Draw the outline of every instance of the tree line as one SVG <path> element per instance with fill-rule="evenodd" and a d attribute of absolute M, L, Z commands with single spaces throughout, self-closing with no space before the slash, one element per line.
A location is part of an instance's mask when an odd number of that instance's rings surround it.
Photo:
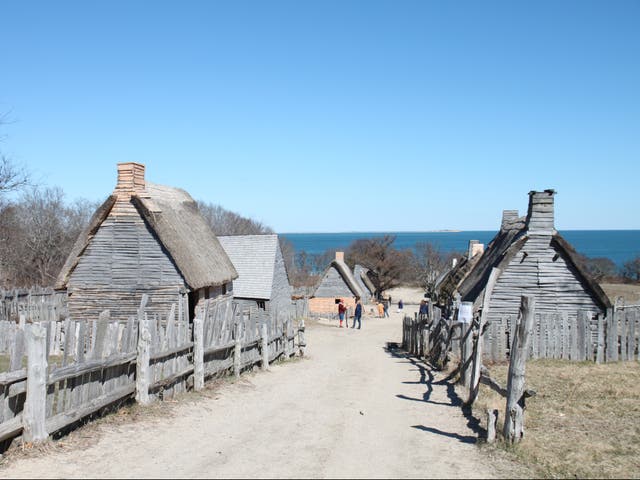
<path fill-rule="evenodd" d="M 86 200 L 68 201 L 60 188 L 34 185 L 28 173 L 0 154 L 0 285 L 4 288 L 53 285 L 77 238 L 88 223 L 99 203 Z M 352 269 L 357 263 L 370 270 L 370 277 L 380 292 L 401 284 L 411 284 L 432 291 L 439 277 L 452 267 L 454 259 L 463 258 L 460 252 L 442 252 L 436 244 L 418 243 L 411 249 L 399 250 L 393 247 L 395 236 L 388 236 L 356 240 L 345 249 L 345 260 Z M 336 249 L 317 254 L 295 250 L 291 243 L 281 237 L 281 246 L 291 284 L 295 287 L 312 288 L 335 256 Z M 200 211 L 216 235 L 238 235 L 275 233 L 269 226 L 209 202 L 197 201 Z M 620 269 L 608 258 L 589 258 L 579 254 L 579 261 L 598 281 L 640 281 L 640 255 L 626 263 Z"/>

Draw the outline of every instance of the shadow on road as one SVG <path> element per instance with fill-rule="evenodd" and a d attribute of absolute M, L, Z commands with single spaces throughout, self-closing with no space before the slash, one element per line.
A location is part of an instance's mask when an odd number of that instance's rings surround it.
<path fill-rule="evenodd" d="M 406 352 L 395 342 L 388 342 L 384 349 L 393 358 L 404 360 L 400 363 L 406 363 L 411 364 L 416 367 L 413 371 L 420 371 L 420 378 L 418 381 L 400 382 L 403 384 L 424 384 L 426 389 L 421 398 L 410 397 L 402 394 L 397 394 L 396 397 L 403 400 L 429 403 L 435 405 L 447 406 L 461 408 L 463 415 L 467 421 L 467 427 L 474 432 L 477 436 L 466 436 L 442 431 L 434 428 L 421 425 L 417 425 L 412 427 L 421 430 L 457 439 L 464 443 L 475 443 L 478 437 L 486 437 L 486 430 L 480 424 L 479 420 L 472 415 L 471 407 L 464 404 L 462 400 L 455 391 L 454 384 L 450 382 L 456 373 L 455 371 L 446 377 L 436 382 L 430 367 L 421 361 L 411 356 Z M 449 402 L 438 402 L 430 399 L 433 392 L 433 386 L 445 386 Z"/>

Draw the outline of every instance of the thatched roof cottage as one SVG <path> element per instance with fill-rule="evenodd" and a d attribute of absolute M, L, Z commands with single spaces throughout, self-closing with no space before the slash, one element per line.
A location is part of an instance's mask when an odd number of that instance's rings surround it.
<path fill-rule="evenodd" d="M 184 190 L 155 184 L 145 181 L 145 166 L 137 163 L 118 163 L 118 178 L 115 190 L 94 214 L 88 226 L 78 238 L 56 282 L 56 289 L 67 289 L 69 314 L 74 320 L 97 319 L 100 312 L 106 309 L 110 310 L 112 319 L 125 319 L 136 314 L 143 293 L 150 295 L 149 312 L 165 315 L 169 312 L 172 304 L 191 318 L 199 302 L 230 292 L 237 272 L 212 231 L 198 210 L 195 202 Z"/>
<path fill-rule="evenodd" d="M 354 297 L 362 298 L 363 294 L 353 274 L 348 266 L 344 261 L 344 252 L 336 252 L 336 257 L 327 268 L 324 272 L 309 300 L 309 309 L 310 313 L 326 313 L 330 314 L 337 313 L 336 300 L 343 299 L 347 307 L 353 308 L 355 305 Z"/>
<path fill-rule="evenodd" d="M 262 235 L 219 236 L 218 240 L 229 257 L 238 273 L 238 277 L 233 282 L 233 296 L 242 307 L 255 307 L 279 315 L 288 315 L 292 310 L 292 290 L 287 273 L 283 256 L 277 234 Z"/>
<path fill-rule="evenodd" d="M 375 298 L 375 294 L 376 290 L 375 286 L 371 280 L 368 275 L 369 270 L 361 265 L 356 264 L 353 271 L 354 277 L 363 294 L 362 299 L 363 303 L 369 303 Z"/>
<path fill-rule="evenodd" d="M 536 313 L 565 313 L 569 317 L 575 317 L 579 309 L 603 314 L 611 302 L 601 288 L 581 266 L 574 249 L 554 228 L 554 190 L 530 191 L 527 217 L 523 219 L 518 218 L 516 211 L 503 216 L 502 227 L 487 249 L 457 288 L 462 301 L 473 302 L 475 310 L 482 306 L 483 298 L 492 269 L 497 268 L 500 273 L 489 297 L 488 320 L 499 322 L 507 316 L 517 317 L 521 294 L 533 294 L 536 298 Z"/>
<path fill-rule="evenodd" d="M 460 284 L 464 281 L 477 263 L 484 252 L 484 245 L 477 240 L 470 240 L 469 242 L 467 255 L 459 261 L 447 272 L 439 278 L 436 283 L 435 288 L 438 298 L 438 303 L 442 305 L 447 305 L 456 298 Z"/>

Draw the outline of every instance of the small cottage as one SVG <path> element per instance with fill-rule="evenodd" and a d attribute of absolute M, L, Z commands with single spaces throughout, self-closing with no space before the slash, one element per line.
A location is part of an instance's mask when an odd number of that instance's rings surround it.
<path fill-rule="evenodd" d="M 242 307 L 249 308 L 253 307 L 273 313 L 288 315 L 292 310 L 292 288 L 289 281 L 282 252 L 277 234 L 261 235 L 218 236 L 218 240 L 229 257 L 238 273 L 238 277 L 233 282 L 233 297 Z"/>
<path fill-rule="evenodd" d="M 375 298 L 376 288 L 371 280 L 368 275 L 369 270 L 361 265 L 357 264 L 354 267 L 354 277 L 363 294 L 362 299 L 362 303 L 371 303 Z"/>
<path fill-rule="evenodd" d="M 458 288 L 472 270 L 481 257 L 484 252 L 484 245 L 477 240 L 469 240 L 467 255 L 458 261 L 454 259 L 455 262 L 450 270 L 443 274 L 437 280 L 434 288 L 437 296 L 437 303 L 442 306 L 447 306 L 457 299 L 458 295 Z"/>
<path fill-rule="evenodd" d="M 347 308 L 355 308 L 355 297 L 363 298 L 363 294 L 352 272 L 348 266 L 344 261 L 344 252 L 336 252 L 336 257 L 327 268 L 324 272 L 309 301 L 309 309 L 310 313 L 323 314 L 330 314 L 337 313 L 337 304 L 341 298 L 343 299 Z"/>
<path fill-rule="evenodd" d="M 499 275 L 489 298 L 487 321 L 501 322 L 506 316 L 517 317 L 521 295 L 530 294 L 536 297 L 536 313 L 564 313 L 570 318 L 576 316 L 579 309 L 601 314 L 612 304 L 601 288 L 581 266 L 574 249 L 554 228 L 554 190 L 529 192 L 529 204 L 526 219 L 518 218 L 517 213 L 512 211 L 503 217 L 502 227 L 485 252 L 457 287 L 461 300 L 474 303 L 474 310 L 482 307 L 484 293 L 493 267 L 499 269 Z"/>
<path fill-rule="evenodd" d="M 137 313 L 143 293 L 150 296 L 148 311 L 165 317 L 173 305 L 191 319 L 199 302 L 232 292 L 232 282 L 237 276 L 237 272 L 212 231 L 200 214 L 194 201 L 185 190 L 155 184 L 145 181 L 145 166 L 138 163 L 120 163 L 118 167 L 118 180 L 114 191 L 94 214 L 88 226 L 78 238 L 56 282 L 56 289 L 67 291 L 69 315 L 75 320 L 95 320 L 103 310 L 110 310 L 111 318 L 124 320 Z"/>

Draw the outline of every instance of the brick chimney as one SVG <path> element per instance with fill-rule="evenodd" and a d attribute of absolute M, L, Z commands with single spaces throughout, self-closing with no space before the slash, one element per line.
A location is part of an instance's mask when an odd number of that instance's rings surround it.
<path fill-rule="evenodd" d="M 512 223 L 516 222 L 519 218 L 518 214 L 518 210 L 503 210 L 501 226 L 501 230 L 505 230 L 509 229 Z"/>
<path fill-rule="evenodd" d="M 529 203 L 526 221 L 526 228 L 529 234 L 548 235 L 552 235 L 555 233 L 554 218 L 554 196 L 556 192 L 550 188 L 541 192 L 535 191 L 529 192 Z"/>
<path fill-rule="evenodd" d="M 345 262 L 344 261 L 344 252 L 336 252 L 335 259 L 337 261 Z"/>
<path fill-rule="evenodd" d="M 119 196 L 128 197 L 136 193 L 139 193 L 145 190 L 145 167 L 143 164 L 131 162 L 117 164 L 118 176 L 117 184 L 114 192 Z"/>

